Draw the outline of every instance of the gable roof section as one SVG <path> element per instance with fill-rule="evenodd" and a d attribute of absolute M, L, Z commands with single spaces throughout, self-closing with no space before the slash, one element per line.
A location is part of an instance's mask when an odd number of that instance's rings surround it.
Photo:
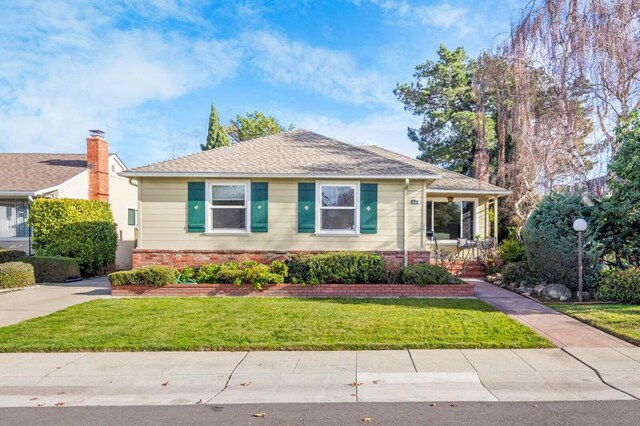
<path fill-rule="evenodd" d="M 232 145 L 132 169 L 121 174 L 128 177 L 147 176 L 188 176 L 211 177 L 291 177 L 320 178 L 370 178 L 391 179 L 405 178 L 438 179 L 440 175 L 406 162 L 387 158 L 370 151 L 311 132 L 298 129 L 238 143 Z"/>
<path fill-rule="evenodd" d="M 236 144 L 128 170 L 120 175 L 131 177 L 151 176 L 156 177 L 277 177 L 332 178 L 420 179 L 434 180 L 426 190 L 434 192 L 461 192 L 495 194 L 509 194 L 507 190 L 433 165 L 417 159 L 406 156 L 375 146 L 356 146 L 301 129 L 298 129 L 242 142 Z"/>
<path fill-rule="evenodd" d="M 13 193 L 22 195 L 39 192 L 56 187 L 87 170 L 86 154 L 58 154 L 36 153 L 0 153 L 0 192 L 9 194 Z"/>

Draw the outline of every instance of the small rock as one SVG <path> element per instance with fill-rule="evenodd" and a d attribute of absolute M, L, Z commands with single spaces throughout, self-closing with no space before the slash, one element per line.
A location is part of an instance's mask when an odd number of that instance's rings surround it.
<path fill-rule="evenodd" d="M 503 280 L 496 280 L 492 283 L 497 286 L 501 286 L 504 282 Z"/>
<path fill-rule="evenodd" d="M 505 282 L 503 282 L 498 286 L 501 288 L 507 288 L 508 286 L 509 285 Z"/>
<path fill-rule="evenodd" d="M 533 287 L 533 294 L 534 294 L 539 297 L 541 297 L 543 294 L 546 288 L 546 285 L 540 284 L 539 284 Z"/>
<path fill-rule="evenodd" d="M 504 280 L 504 278 L 502 274 L 501 273 L 497 273 L 495 274 L 496 280 Z"/>
<path fill-rule="evenodd" d="M 490 275 L 492 274 L 485 276 L 485 281 L 490 282 L 488 283 L 493 283 L 497 280 L 496 279 L 495 275 Z"/>
<path fill-rule="evenodd" d="M 532 293 L 533 289 L 530 287 L 525 286 L 521 286 L 521 287 L 516 288 L 516 292 L 522 294 L 528 293 L 529 295 Z"/>
<path fill-rule="evenodd" d="M 544 291 L 543 296 L 548 299 L 556 299 L 561 301 L 565 301 L 570 299 L 572 295 L 571 290 L 567 287 L 561 284 L 549 284 Z"/>

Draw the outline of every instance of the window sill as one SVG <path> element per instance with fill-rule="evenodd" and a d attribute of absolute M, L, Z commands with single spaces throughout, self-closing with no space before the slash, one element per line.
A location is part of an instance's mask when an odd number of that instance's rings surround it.
<path fill-rule="evenodd" d="M 0 241 L 27 241 L 30 239 L 27 237 L 0 237 Z"/>
<path fill-rule="evenodd" d="M 316 236 L 322 237 L 329 236 L 333 237 L 337 236 L 350 237 L 359 237 L 361 234 L 358 232 L 317 232 L 313 234 Z"/>
<path fill-rule="evenodd" d="M 209 231 L 204 233 L 204 235 L 211 236 L 215 236 L 234 235 L 236 236 L 240 235 L 244 235 L 248 236 L 252 233 L 248 231 Z"/>

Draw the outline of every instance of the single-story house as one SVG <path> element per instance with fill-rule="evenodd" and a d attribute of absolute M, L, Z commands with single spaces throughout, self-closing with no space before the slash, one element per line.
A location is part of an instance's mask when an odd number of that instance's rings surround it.
<path fill-rule="evenodd" d="M 308 131 L 298 129 L 128 170 L 119 175 L 135 179 L 139 186 L 139 226 L 138 245 L 133 254 L 133 267 L 161 264 L 181 267 L 243 258 L 267 262 L 288 253 L 348 250 L 381 252 L 383 256 L 410 263 L 426 262 L 437 241 L 441 249 L 457 250 L 458 238 L 474 239 L 487 237 L 490 233 L 489 208 L 497 205 L 498 197 L 508 194 L 508 190 L 375 146 L 354 146 Z"/>
<path fill-rule="evenodd" d="M 132 268 L 132 251 L 135 245 L 138 196 L 138 188 L 127 179 L 117 174 L 128 169 L 116 153 L 108 153 L 108 142 L 102 138 L 102 132 L 94 131 L 86 141 L 86 153 L 78 154 L 24 153 L 0 153 L 0 248 L 23 250 L 28 253 L 31 251 L 30 230 L 27 223 L 31 200 L 39 197 L 89 199 L 109 202 L 118 228 L 119 241 L 116 256 L 116 268 L 121 269 Z"/>

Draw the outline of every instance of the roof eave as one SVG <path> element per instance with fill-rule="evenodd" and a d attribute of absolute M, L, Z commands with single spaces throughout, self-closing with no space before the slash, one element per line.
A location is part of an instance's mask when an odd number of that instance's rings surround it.
<path fill-rule="evenodd" d="M 335 174 L 331 175 L 323 174 L 318 175 L 310 174 L 263 173 L 219 173 L 203 172 L 199 173 L 157 172 L 126 171 L 118 173 L 120 176 L 133 178 L 150 177 L 170 177 L 193 178 L 291 178 L 314 179 L 370 179 L 387 180 L 410 179 L 429 180 L 442 179 L 441 175 L 428 174 L 422 175 L 357 175 Z"/>
<path fill-rule="evenodd" d="M 510 195 L 513 191 L 501 189 L 489 189 L 491 190 L 485 189 L 431 189 L 427 187 L 427 193 L 444 194 L 454 193 L 459 194 L 471 194 L 494 195 Z"/>

